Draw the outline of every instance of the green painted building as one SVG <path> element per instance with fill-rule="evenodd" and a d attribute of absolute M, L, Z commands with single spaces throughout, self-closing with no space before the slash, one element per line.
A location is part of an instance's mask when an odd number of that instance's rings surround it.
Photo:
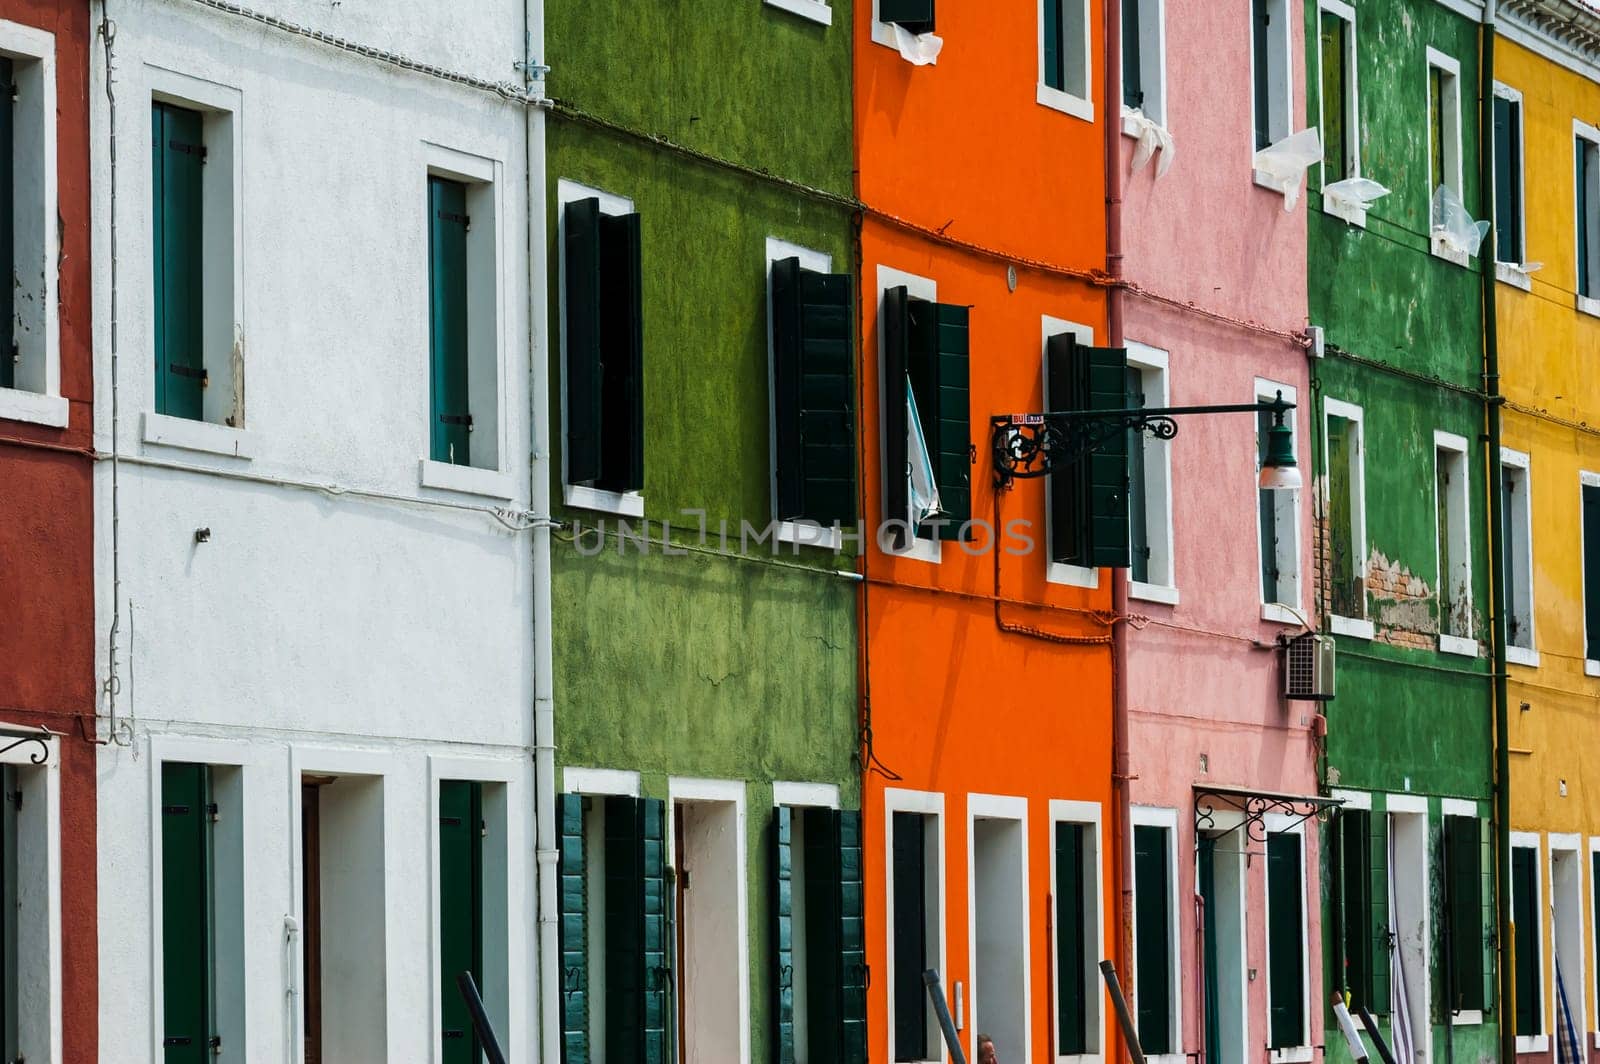
<path fill-rule="evenodd" d="M 855 526 L 856 411 L 850 1 L 736 4 L 715 0 L 615 4 L 554 0 L 545 7 L 552 117 L 547 130 L 554 495 L 560 502 L 552 562 L 565 1055 L 567 1061 L 668 1061 L 685 1044 L 691 1058 L 740 1062 L 790 1059 L 797 1043 L 816 1059 L 857 1060 L 864 1035 L 857 701 L 857 589 L 853 542 L 821 547 L 819 526 Z"/>
<path fill-rule="evenodd" d="M 1323 330 L 1321 357 L 1313 358 L 1316 624 L 1337 639 L 1337 696 L 1329 705 L 1323 786 L 1346 804 L 1323 825 L 1325 985 L 1378 1016 L 1389 1040 L 1407 1040 L 1430 1060 L 1480 1061 L 1496 1058 L 1495 934 L 1492 847 L 1493 748 L 1484 426 L 1481 279 L 1470 241 L 1451 236 L 1449 199 L 1482 218 L 1479 143 L 1479 30 L 1477 22 L 1438 0 L 1307 0 L 1307 124 L 1324 130 L 1324 159 L 1309 170 L 1309 322 Z M 1328 1060 L 1349 1060 L 1329 1010 Z M 1367 202 L 1359 185 L 1330 186 L 1357 178 L 1374 180 L 1390 191 Z"/>

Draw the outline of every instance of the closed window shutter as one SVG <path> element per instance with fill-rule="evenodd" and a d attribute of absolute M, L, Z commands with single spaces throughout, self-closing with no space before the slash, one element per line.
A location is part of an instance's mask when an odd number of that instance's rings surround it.
<path fill-rule="evenodd" d="M 16 344 L 14 302 L 15 285 L 9 282 L 15 275 L 15 252 L 14 219 L 16 207 L 14 188 L 14 136 L 13 65 L 11 60 L 0 57 L 0 277 L 8 280 L 0 286 L 0 387 L 11 388 L 15 382 L 15 367 L 14 349 Z"/>
<path fill-rule="evenodd" d="M 1278 551 L 1276 518 L 1277 492 L 1258 488 L 1259 549 L 1261 565 L 1262 600 L 1269 603 L 1280 601 Z M 1267 412 L 1259 412 L 1257 429 L 1258 463 L 1264 462 L 1267 450 L 1272 419 L 1272 415 Z"/>
<path fill-rule="evenodd" d="M 1481 1007 L 1486 1011 L 1496 1008 L 1497 1002 L 1499 956 L 1497 955 L 1498 917 L 1495 888 L 1496 868 L 1494 831 L 1480 829 L 1478 867 L 1480 878 L 1479 892 L 1480 904 L 1479 927 L 1496 929 L 1480 935 L 1480 949 Z"/>
<path fill-rule="evenodd" d="M 793 941 L 793 905 L 794 891 L 792 855 L 792 834 L 795 811 L 780 804 L 774 808 L 773 819 L 769 832 L 771 853 L 773 932 L 773 1059 L 776 1064 L 795 1064 L 794 974 L 796 945 Z M 799 947 L 808 948 L 808 942 Z"/>
<path fill-rule="evenodd" d="M 1201 899 L 1202 921 L 1202 953 L 1204 1061 L 1218 1061 L 1221 1057 L 1221 1011 L 1219 1005 L 1220 989 L 1217 924 L 1218 912 L 1215 878 L 1216 842 L 1214 837 L 1201 835 L 1197 841 L 1197 889 Z"/>
<path fill-rule="evenodd" d="M 908 372 L 910 336 L 909 299 L 906 287 L 901 286 L 883 290 L 881 320 L 884 370 L 882 385 L 882 398 L 885 441 L 885 521 L 908 521 L 910 508 L 908 483 L 909 469 L 908 435 L 909 429 L 905 391 Z M 896 528 L 894 535 L 896 547 L 904 545 L 904 537 Z"/>
<path fill-rule="evenodd" d="M 852 378 L 852 285 L 850 275 L 821 273 L 803 269 L 796 257 L 772 263 L 773 360 L 777 490 L 776 515 L 780 520 L 810 519 L 824 526 L 855 524 L 854 392 Z"/>
<path fill-rule="evenodd" d="M 1131 109 L 1142 109 L 1144 94 L 1142 83 L 1142 36 L 1140 30 L 1141 0 L 1124 0 L 1122 7 L 1123 103 Z"/>
<path fill-rule="evenodd" d="M 615 492 L 640 491 L 644 485 L 644 419 L 642 365 L 642 277 L 640 215 L 634 214 L 600 217 L 600 273 L 603 313 L 601 319 L 601 402 L 600 471 L 594 485 Z"/>
<path fill-rule="evenodd" d="M 1320 61 L 1324 155 L 1324 184 L 1334 183 L 1348 176 L 1347 165 L 1345 63 L 1347 24 L 1344 19 L 1331 12 L 1322 11 L 1320 22 Z"/>
<path fill-rule="evenodd" d="M 839 1009 L 840 1051 L 837 1059 L 842 1064 L 866 1064 L 868 1058 L 866 996 L 868 977 L 865 949 L 864 901 L 861 816 L 859 809 L 833 812 L 830 817 L 837 826 L 833 836 L 837 841 L 838 865 L 838 909 L 840 982 Z"/>
<path fill-rule="evenodd" d="M 1585 631 L 1586 635 L 1586 658 L 1600 661 L 1600 487 L 1584 484 L 1582 488 L 1582 510 Z"/>
<path fill-rule="evenodd" d="M 601 392 L 601 291 L 599 204 L 597 197 L 567 203 L 564 208 L 564 299 L 566 418 L 566 475 L 569 483 L 584 484 L 594 481 L 600 474 Z"/>
<path fill-rule="evenodd" d="M 1270 105 L 1271 95 L 1268 73 L 1269 69 L 1269 23 L 1268 0 L 1252 0 L 1253 80 L 1255 143 L 1256 151 L 1271 145 Z"/>
<path fill-rule="evenodd" d="M 584 829 L 583 796 L 574 794 L 562 794 L 558 796 L 557 816 L 559 839 L 557 879 L 559 884 L 560 914 L 559 933 L 563 997 L 562 1020 L 563 1029 L 562 1064 L 588 1064 L 590 1056 L 588 993 L 589 988 L 586 839 Z"/>
<path fill-rule="evenodd" d="M 1521 195 L 1517 145 L 1520 139 L 1520 107 L 1513 101 L 1496 95 L 1493 103 L 1496 257 L 1499 261 L 1520 262 Z"/>
<path fill-rule="evenodd" d="M 1483 905 L 1479 822 L 1474 818 L 1448 815 L 1444 820 L 1444 832 L 1447 902 L 1447 932 L 1450 936 L 1450 976 L 1448 1006 L 1452 1012 L 1482 1009 L 1483 976 L 1481 967 L 1483 942 L 1482 919 Z"/>
<path fill-rule="evenodd" d="M 926 961 L 926 866 L 924 817 L 918 813 L 894 812 L 892 820 L 893 892 L 894 1020 L 894 1060 L 899 1061 L 921 1061 L 927 1057 L 927 1004 L 922 975 Z"/>
<path fill-rule="evenodd" d="M 1064 73 L 1062 69 L 1062 0 L 1043 0 L 1043 46 L 1044 80 L 1047 87 L 1059 90 L 1064 89 Z"/>
<path fill-rule="evenodd" d="M 1371 924 L 1371 890 L 1369 830 L 1371 817 L 1367 810 L 1347 809 L 1340 813 L 1337 821 L 1340 874 L 1341 911 L 1344 969 L 1335 985 L 1351 991 L 1352 1004 L 1378 1010 L 1372 992 L 1372 967 L 1374 948 Z"/>
<path fill-rule="evenodd" d="M 646 977 L 643 948 L 644 932 L 644 904 L 638 799 L 613 795 L 605 799 L 604 837 L 605 929 L 606 1044 L 608 1055 L 629 1061 L 643 1059 L 643 1023 Z"/>
<path fill-rule="evenodd" d="M 167 763 L 161 766 L 162 800 L 161 832 L 163 987 L 163 1064 L 205 1064 L 213 1058 L 209 1040 L 215 1032 L 211 997 L 213 920 L 211 901 L 212 860 L 209 770 L 207 766 L 189 763 Z"/>
<path fill-rule="evenodd" d="M 198 420 L 203 418 L 203 240 L 202 169 L 204 157 L 201 114 L 194 111 L 159 103 L 153 105 L 153 265 L 155 285 L 156 403 L 157 413 Z"/>
<path fill-rule="evenodd" d="M 1445 167 L 1445 73 L 1440 67 L 1429 67 L 1430 103 L 1429 130 L 1431 174 L 1435 187 L 1452 183 Z"/>
<path fill-rule="evenodd" d="M 1167 829 L 1150 826 L 1136 826 L 1134 830 L 1135 858 L 1135 925 L 1136 945 L 1134 988 L 1140 1043 L 1148 1054 L 1165 1054 L 1172 1050 L 1171 999 L 1171 942 L 1168 905 L 1170 894 Z"/>
<path fill-rule="evenodd" d="M 1300 836 L 1292 833 L 1269 834 L 1267 847 L 1269 983 L 1269 1046 L 1274 1049 L 1301 1045 L 1305 1043 L 1303 964 L 1303 916 L 1304 898 Z"/>
<path fill-rule="evenodd" d="M 1129 458 L 1128 449 L 1131 433 L 1117 432 L 1098 444 L 1088 458 L 1090 505 L 1090 566 L 1129 568 Z M 1086 357 L 1088 410 L 1115 411 L 1125 408 L 1127 360 L 1125 348 L 1081 347 Z"/>
<path fill-rule="evenodd" d="M 1540 963 L 1542 925 L 1540 921 L 1537 872 L 1537 850 L 1517 846 L 1512 851 L 1513 931 L 1515 977 L 1515 1034 L 1520 1035 L 1536 1035 L 1542 1032 L 1541 972 Z"/>
<path fill-rule="evenodd" d="M 898 23 L 912 33 L 919 34 L 931 32 L 935 29 L 935 0 L 878 0 L 879 20 L 886 23 Z"/>
<path fill-rule="evenodd" d="M 484 989 L 482 975 L 482 784 L 475 781 L 441 781 L 439 795 L 440 988 L 443 1037 L 442 1060 L 447 1064 L 475 1064 L 479 1059 L 479 1045 L 470 1015 L 457 987 L 459 973 L 470 970 L 482 993 Z"/>
<path fill-rule="evenodd" d="M 803 824 L 805 879 L 795 887 L 804 892 L 806 913 L 806 938 L 795 947 L 805 951 L 807 1012 L 805 1020 L 811 1060 L 835 1060 L 843 1058 L 843 1022 L 845 963 L 841 912 L 842 896 L 839 812 L 828 809 L 797 809 L 793 815 Z"/>
<path fill-rule="evenodd" d="M 1130 578 L 1136 581 L 1148 582 L 1150 554 L 1148 520 L 1148 488 L 1142 430 L 1134 429 L 1127 433 L 1127 481 Z M 1124 404 L 1129 410 L 1145 407 L 1142 373 L 1139 369 L 1131 367 L 1126 370 L 1127 389 Z"/>
<path fill-rule="evenodd" d="M 639 799 L 637 803 L 637 831 L 643 906 L 641 952 L 644 995 L 641 1020 L 641 1053 L 637 1059 L 643 1064 L 669 1064 L 668 1026 L 671 1009 L 671 969 L 669 965 L 669 929 L 665 831 L 665 805 L 661 799 Z"/>
<path fill-rule="evenodd" d="M 434 461 L 462 465 L 470 464 L 468 384 L 468 327 L 466 267 L 466 190 L 464 184 L 436 177 L 429 177 L 429 287 L 431 379 L 430 386 L 430 456 Z"/>
<path fill-rule="evenodd" d="M 1056 890 L 1054 914 L 1057 954 L 1057 1016 L 1058 1034 L 1057 1055 L 1080 1055 L 1087 1051 L 1087 1026 L 1085 1013 L 1086 979 L 1084 852 L 1085 826 L 1077 823 L 1059 822 L 1055 826 L 1055 868 Z"/>
<path fill-rule="evenodd" d="M 961 538 L 962 528 L 971 518 L 971 477 L 973 465 L 969 379 L 969 309 L 963 306 L 935 304 L 933 308 L 935 324 L 935 346 L 933 354 L 936 384 L 934 405 L 937 416 L 936 432 L 928 435 L 930 442 L 937 441 L 934 458 L 942 511 L 947 523 L 940 526 L 939 539 L 956 540 Z"/>
<path fill-rule="evenodd" d="M 1369 951 L 1372 968 L 1371 986 L 1367 1007 L 1376 1014 L 1390 1013 L 1391 966 L 1388 923 L 1388 860 L 1386 815 L 1369 813 L 1367 817 L 1367 832 L 1368 908 L 1365 927 L 1370 944 Z"/>
<path fill-rule="evenodd" d="M 1592 251 L 1590 244 L 1590 187 L 1588 171 L 1591 160 L 1587 140 L 1578 136 L 1575 140 L 1577 253 L 1578 259 L 1578 293 L 1586 297 L 1592 297 L 1590 258 Z"/>

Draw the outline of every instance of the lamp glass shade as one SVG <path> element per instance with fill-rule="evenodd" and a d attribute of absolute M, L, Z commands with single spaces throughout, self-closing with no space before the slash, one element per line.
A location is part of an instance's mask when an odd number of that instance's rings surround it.
<path fill-rule="evenodd" d="M 1263 466 L 1259 479 L 1259 487 L 1265 490 L 1286 491 L 1299 490 L 1303 485 L 1303 479 L 1296 465 L 1286 466 Z"/>
<path fill-rule="evenodd" d="M 1269 490 L 1294 490 L 1300 488 L 1303 482 L 1295 459 L 1293 429 L 1283 423 L 1283 416 L 1280 411 L 1268 433 L 1267 452 L 1263 459 L 1260 477 L 1260 487 Z"/>

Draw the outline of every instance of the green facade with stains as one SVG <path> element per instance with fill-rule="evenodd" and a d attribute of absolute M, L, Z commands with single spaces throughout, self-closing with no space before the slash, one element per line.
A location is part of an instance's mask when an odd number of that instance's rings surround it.
<path fill-rule="evenodd" d="M 1479 160 L 1479 35 L 1477 23 L 1432 0 L 1354 3 L 1353 59 L 1340 59 L 1339 25 L 1314 2 L 1306 2 L 1308 126 L 1351 132 L 1309 171 L 1309 322 L 1324 329 L 1325 353 L 1312 367 L 1316 590 L 1316 622 L 1337 639 L 1337 697 L 1327 705 L 1328 735 L 1322 773 L 1326 792 L 1369 810 L 1323 823 L 1323 951 L 1326 985 L 1369 1007 L 1393 1041 L 1391 893 L 1418 1051 L 1431 1039 L 1429 1058 L 1473 1062 L 1496 1059 L 1495 944 L 1491 819 L 1493 747 L 1486 512 L 1481 284 L 1476 256 L 1461 265 L 1434 250 L 1431 203 L 1440 170 L 1473 218 L 1483 217 Z M 1361 176 L 1390 189 L 1366 211 L 1364 227 L 1336 214 L 1320 190 L 1339 177 Z M 1353 65 L 1357 94 L 1322 93 L 1341 61 Z M 1350 1059 L 1329 1012 L 1328 1060 Z"/>
<path fill-rule="evenodd" d="M 777 952 L 773 936 L 771 850 L 775 782 L 833 785 L 843 810 L 857 810 L 857 590 L 854 552 L 741 541 L 742 522 L 759 532 L 773 515 L 767 243 L 770 237 L 828 256 L 834 273 L 854 274 L 850 0 L 831 0 L 831 26 L 762 3 L 692 0 L 615 4 L 552 0 L 545 7 L 549 94 L 557 101 L 547 130 L 553 494 L 562 526 L 553 541 L 555 737 L 564 793 L 591 768 L 637 773 L 639 796 L 663 801 L 668 864 L 675 844 L 671 798 L 705 790 L 680 781 L 718 781 L 742 797 L 749 1060 L 772 1060 Z M 579 502 L 566 484 L 567 418 L 562 216 L 575 184 L 622 198 L 638 217 L 637 287 L 641 345 L 643 521 Z M 566 1018 L 580 1023 L 568 985 Z M 667 869 L 667 905 L 677 887 Z"/>

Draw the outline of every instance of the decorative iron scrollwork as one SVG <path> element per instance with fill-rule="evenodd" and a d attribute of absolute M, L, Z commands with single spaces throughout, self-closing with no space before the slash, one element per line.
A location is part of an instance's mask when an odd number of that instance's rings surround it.
<path fill-rule="evenodd" d="M 1219 838 L 1242 828 L 1249 842 L 1264 843 L 1267 837 L 1266 817 L 1273 814 L 1289 817 L 1293 826 L 1315 817 L 1320 820 L 1344 804 L 1344 799 L 1195 786 L 1194 791 L 1194 824 L 1197 835 L 1204 833 Z M 1220 827 L 1219 818 L 1228 814 L 1238 814 L 1240 823 L 1225 828 Z"/>
<path fill-rule="evenodd" d="M 992 417 L 992 442 L 996 484 L 1003 487 L 1013 479 L 1030 479 L 1047 475 L 1055 469 L 1064 467 L 1092 453 L 1120 433 L 1131 431 L 1147 432 L 1158 439 L 1171 439 L 1177 435 L 1178 426 L 1174 417 L 1157 411 L 1126 410 L 1100 413 L 1085 412 L 1006 415 Z"/>
<path fill-rule="evenodd" d="M 29 752 L 27 756 L 32 765 L 43 765 L 48 761 L 50 750 L 49 744 L 54 735 L 47 730 L 42 729 L 36 734 L 29 734 L 15 738 L 7 744 L 0 747 L 0 756 L 20 746 L 30 743 L 37 744 L 38 750 Z"/>

